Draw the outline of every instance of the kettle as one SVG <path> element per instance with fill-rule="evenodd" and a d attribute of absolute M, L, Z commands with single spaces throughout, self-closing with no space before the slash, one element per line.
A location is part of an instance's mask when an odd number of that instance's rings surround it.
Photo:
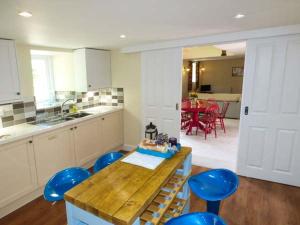
<path fill-rule="evenodd" d="M 155 140 L 158 134 L 158 131 L 156 126 L 151 122 L 149 123 L 151 124 L 146 125 L 145 132 L 145 138 L 152 140 Z"/>

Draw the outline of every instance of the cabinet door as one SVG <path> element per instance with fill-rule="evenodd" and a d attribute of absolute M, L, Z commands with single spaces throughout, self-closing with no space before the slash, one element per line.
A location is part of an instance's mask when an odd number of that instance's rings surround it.
<path fill-rule="evenodd" d="M 36 172 L 34 159 L 33 146 L 30 138 L 10 144 L 4 145 L 0 147 L 0 178 L 1 182 L 0 189 L 0 208 L 13 201 L 23 196 L 37 188 Z"/>
<path fill-rule="evenodd" d="M 93 90 L 101 88 L 111 87 L 111 78 L 110 57 L 110 51 L 99 50 L 93 49 L 86 49 L 86 68 L 87 76 L 88 90 Z"/>
<path fill-rule="evenodd" d="M 103 149 L 105 152 L 119 146 L 123 144 L 123 113 L 121 112 L 113 112 L 115 113 L 108 114 L 101 118 L 101 133 L 102 139 Z"/>
<path fill-rule="evenodd" d="M 0 66 L 1 70 L 0 77 L 1 82 L 0 83 L 0 103 L 8 102 L 10 101 L 14 101 L 20 99 L 19 77 L 17 67 L 16 55 L 14 41 L 8 40 L 1 40 L 0 38 Z"/>
<path fill-rule="evenodd" d="M 63 169 L 74 166 L 75 164 L 74 148 L 72 138 L 72 132 L 69 127 L 67 128 L 59 129 L 51 132 L 34 137 L 34 149 L 36 161 L 38 180 L 39 185 L 44 185 L 54 174 Z"/>
<path fill-rule="evenodd" d="M 101 143 L 100 134 L 99 136 L 100 131 L 98 119 L 93 119 L 80 123 L 74 127 L 74 136 L 75 150 L 76 160 L 78 165 L 81 166 L 90 161 L 96 158 L 102 153 L 101 148 Z"/>

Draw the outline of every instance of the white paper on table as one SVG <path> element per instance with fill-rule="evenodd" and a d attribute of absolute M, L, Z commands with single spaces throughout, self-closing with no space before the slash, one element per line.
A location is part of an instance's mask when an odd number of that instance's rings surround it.
<path fill-rule="evenodd" d="M 136 165 L 139 166 L 154 170 L 155 169 L 164 161 L 164 158 L 154 156 L 140 153 L 139 152 L 135 152 L 133 153 L 121 160 L 123 162 Z"/>

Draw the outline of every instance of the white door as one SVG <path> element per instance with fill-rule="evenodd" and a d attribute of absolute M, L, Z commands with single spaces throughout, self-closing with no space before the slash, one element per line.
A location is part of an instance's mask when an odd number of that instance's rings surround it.
<path fill-rule="evenodd" d="M 142 62 L 142 113 L 143 117 L 142 130 L 144 136 L 145 126 L 151 122 L 158 126 L 159 132 L 167 133 L 168 135 L 179 139 L 180 129 L 180 113 L 181 91 L 181 80 L 182 58 L 182 48 L 174 48 L 168 49 L 142 52 L 141 56 Z"/>
<path fill-rule="evenodd" d="M 0 66 L 1 70 L 0 75 L 0 103 L 3 103 L 13 101 L 20 99 L 19 77 L 17 67 L 17 62 L 14 41 L 10 40 L 1 40 L 0 38 Z"/>
<path fill-rule="evenodd" d="M 238 164 L 238 173 L 246 176 L 288 184 L 293 185 L 300 186 L 300 77 L 300 35 L 295 35 L 273 38 L 252 40 L 247 42 L 246 58 L 245 63 L 245 74 L 243 88 L 243 94 L 240 133 L 240 140 Z M 249 107 L 247 116 L 244 111 L 247 106 Z"/>

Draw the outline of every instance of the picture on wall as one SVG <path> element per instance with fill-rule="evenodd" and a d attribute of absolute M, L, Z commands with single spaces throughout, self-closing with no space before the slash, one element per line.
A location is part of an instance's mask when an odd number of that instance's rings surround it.
<path fill-rule="evenodd" d="M 244 67 L 232 67 L 232 76 L 243 76 L 244 74 Z"/>

